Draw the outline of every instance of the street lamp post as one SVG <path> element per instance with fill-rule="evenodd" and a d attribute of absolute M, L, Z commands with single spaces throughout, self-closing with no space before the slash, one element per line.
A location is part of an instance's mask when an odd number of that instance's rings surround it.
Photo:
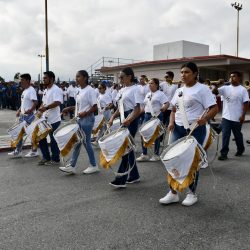
<path fill-rule="evenodd" d="M 40 85 L 42 82 L 42 73 L 43 73 L 42 69 L 42 65 L 43 61 L 42 63 L 42 58 L 46 56 L 42 54 L 38 54 L 38 58 L 39 56 L 41 60 L 41 66 L 40 64 L 41 68 L 40 81 Z"/>
<path fill-rule="evenodd" d="M 236 54 L 238 58 L 239 46 L 239 11 L 242 10 L 242 4 L 235 2 L 236 3 L 232 3 L 231 6 L 235 8 L 237 11 L 237 52 Z"/>
<path fill-rule="evenodd" d="M 45 47 L 46 55 L 46 71 L 49 71 L 49 53 L 48 38 L 48 17 L 47 4 L 47 0 L 45 0 L 45 25 L 46 41 L 46 47 L 45 45 L 46 49 Z"/>

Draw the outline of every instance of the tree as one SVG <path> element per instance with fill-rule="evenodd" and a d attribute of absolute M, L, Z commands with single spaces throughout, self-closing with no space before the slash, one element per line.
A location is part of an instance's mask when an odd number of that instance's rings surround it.
<path fill-rule="evenodd" d="M 4 83 L 5 81 L 5 79 L 0 76 L 0 82 Z"/>
<path fill-rule="evenodd" d="M 20 78 L 20 72 L 17 72 L 14 76 L 14 82 L 15 80 Z"/>

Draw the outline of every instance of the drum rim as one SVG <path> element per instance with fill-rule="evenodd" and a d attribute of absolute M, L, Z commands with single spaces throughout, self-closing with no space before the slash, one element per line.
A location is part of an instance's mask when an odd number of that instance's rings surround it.
<path fill-rule="evenodd" d="M 64 128 L 70 125 L 76 125 L 78 128 L 79 130 L 80 127 L 78 123 L 73 123 L 67 122 L 69 123 L 64 124 L 55 130 L 53 134 L 56 135 L 58 132 L 59 131 Z"/>
<path fill-rule="evenodd" d="M 128 130 L 128 128 L 124 127 L 122 128 L 121 128 L 117 130 L 110 132 L 109 134 L 105 135 L 98 140 L 98 141 L 102 142 L 109 137 L 117 133 L 118 132 Z M 130 133 L 129 134 L 130 136 Z"/>
<path fill-rule="evenodd" d="M 178 157 L 178 155 L 174 157 L 170 158 L 167 160 L 163 160 L 167 152 L 176 145 L 181 142 L 186 140 L 187 138 L 187 137 L 189 138 L 187 139 L 192 139 L 194 143 L 198 144 L 197 145 L 199 144 L 195 137 L 191 136 L 184 136 L 186 137 L 183 137 L 177 140 L 171 144 L 165 149 L 163 151 L 161 155 L 160 156 L 161 159 L 164 163 L 164 161 L 168 161 L 176 157 Z"/>

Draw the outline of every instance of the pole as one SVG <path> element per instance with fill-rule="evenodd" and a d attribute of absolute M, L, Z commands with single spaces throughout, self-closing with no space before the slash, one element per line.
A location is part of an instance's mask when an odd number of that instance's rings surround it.
<path fill-rule="evenodd" d="M 48 17 L 47 4 L 47 0 L 45 0 L 45 25 L 46 41 L 46 47 L 45 45 L 46 49 L 45 47 L 46 55 L 46 71 L 49 71 L 49 54 L 48 39 Z"/>
<path fill-rule="evenodd" d="M 237 56 L 238 58 L 239 46 L 239 9 L 237 9 Z"/>

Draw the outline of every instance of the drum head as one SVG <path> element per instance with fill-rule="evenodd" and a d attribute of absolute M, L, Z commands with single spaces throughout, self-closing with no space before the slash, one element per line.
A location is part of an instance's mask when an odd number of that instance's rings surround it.
<path fill-rule="evenodd" d="M 170 148 L 169 151 L 167 151 L 165 155 L 162 159 L 164 161 L 166 161 L 172 159 L 177 156 L 180 155 L 187 150 L 194 141 L 191 137 L 190 139 L 185 140 L 187 141 L 182 141 Z"/>
<path fill-rule="evenodd" d="M 146 131 L 152 128 L 152 127 L 154 128 L 158 127 L 157 126 L 160 122 L 160 120 L 158 119 L 154 119 L 152 120 L 147 122 L 143 125 L 142 126 L 140 130 L 142 131 L 140 132 Z"/>
<path fill-rule="evenodd" d="M 70 124 L 68 125 L 67 125 L 61 128 L 57 131 L 56 136 L 63 136 L 67 134 L 72 131 L 76 132 L 78 129 L 78 124 Z"/>

